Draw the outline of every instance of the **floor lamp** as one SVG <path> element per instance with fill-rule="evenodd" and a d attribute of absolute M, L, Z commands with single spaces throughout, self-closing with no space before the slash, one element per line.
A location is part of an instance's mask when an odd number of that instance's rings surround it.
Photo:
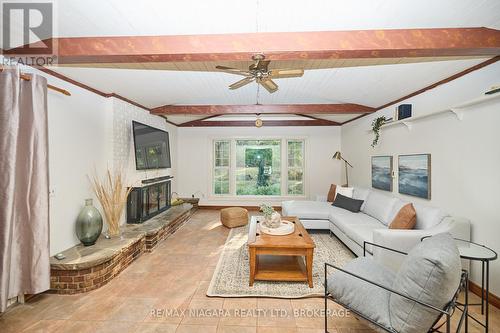
<path fill-rule="evenodd" d="M 353 167 L 348 161 L 343 158 L 341 153 L 342 152 L 338 151 L 333 155 L 332 159 L 343 160 L 345 163 L 346 184 L 347 183 L 346 185 L 349 186 L 348 174 L 348 170 L 347 166 L 349 165 L 352 169 Z"/>

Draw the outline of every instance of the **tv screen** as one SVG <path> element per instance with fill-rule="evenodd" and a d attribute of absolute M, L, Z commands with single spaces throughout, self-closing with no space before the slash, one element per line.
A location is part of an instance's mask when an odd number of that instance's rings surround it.
<path fill-rule="evenodd" d="M 133 121 L 133 128 L 134 144 L 136 164 L 136 169 L 139 170 L 150 169 L 167 168 L 171 168 L 171 162 L 169 144 L 169 137 L 168 132 L 158 129 Z"/>

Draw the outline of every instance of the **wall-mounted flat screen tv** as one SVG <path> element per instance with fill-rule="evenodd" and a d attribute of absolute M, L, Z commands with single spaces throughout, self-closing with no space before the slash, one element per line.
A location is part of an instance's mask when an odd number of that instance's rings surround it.
<path fill-rule="evenodd" d="M 136 169 L 139 170 L 152 169 L 167 168 L 171 168 L 171 162 L 169 142 L 169 136 L 168 132 L 148 126 L 144 124 L 133 121 L 132 123 L 133 127 L 134 145 L 136 164 Z"/>

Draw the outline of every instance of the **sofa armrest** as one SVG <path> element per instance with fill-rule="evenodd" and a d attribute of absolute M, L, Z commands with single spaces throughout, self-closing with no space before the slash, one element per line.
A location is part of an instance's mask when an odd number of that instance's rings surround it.
<path fill-rule="evenodd" d="M 470 240 L 470 221 L 466 219 L 457 217 L 445 217 L 441 223 L 431 228 L 422 230 L 416 229 L 411 230 L 391 229 L 377 229 L 373 231 L 373 242 L 377 244 L 405 252 L 409 252 L 414 246 L 421 242 L 423 237 L 430 236 L 441 233 L 450 233 L 453 237 Z M 399 256 L 391 253 L 386 253 L 374 247 L 373 256 L 376 261 L 396 271 L 398 270 L 403 259 Z"/>

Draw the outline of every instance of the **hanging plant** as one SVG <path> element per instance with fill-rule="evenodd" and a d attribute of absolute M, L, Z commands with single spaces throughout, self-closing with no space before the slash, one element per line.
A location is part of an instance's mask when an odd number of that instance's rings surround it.
<path fill-rule="evenodd" d="M 375 136 L 371 145 L 374 149 L 378 143 L 380 136 L 380 129 L 388 120 L 384 115 L 373 120 L 372 125 L 372 132 L 373 130 Z"/>

